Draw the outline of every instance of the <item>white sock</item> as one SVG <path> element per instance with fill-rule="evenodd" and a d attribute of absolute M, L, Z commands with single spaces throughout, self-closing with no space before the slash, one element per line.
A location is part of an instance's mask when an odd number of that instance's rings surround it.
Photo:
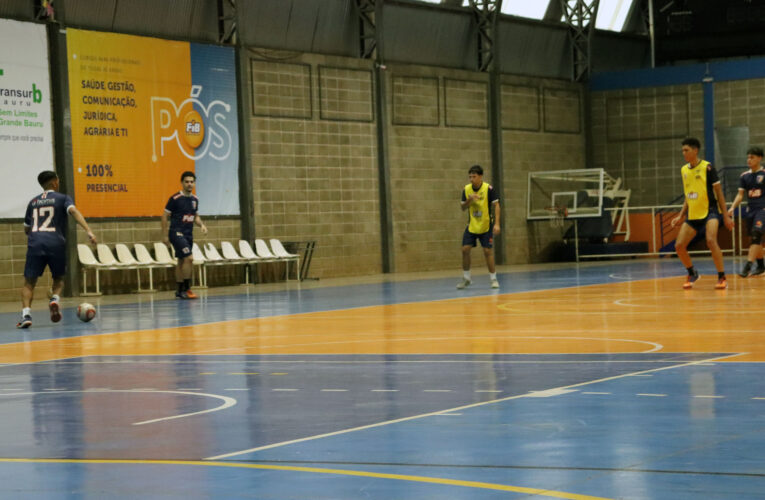
<path fill-rule="evenodd" d="M 22 309 L 22 316 L 32 315 L 31 314 L 31 308 L 27 307 Z"/>
<path fill-rule="evenodd" d="M 463 271 L 463 278 L 466 280 L 471 281 L 471 271 L 469 270 L 465 271 Z"/>
<path fill-rule="evenodd" d="M 51 296 L 51 301 L 60 302 L 60 298 L 59 295 L 55 295 L 55 294 Z"/>
<path fill-rule="evenodd" d="M 489 276 L 490 280 L 497 280 L 497 278 L 496 273 L 490 273 Z"/>

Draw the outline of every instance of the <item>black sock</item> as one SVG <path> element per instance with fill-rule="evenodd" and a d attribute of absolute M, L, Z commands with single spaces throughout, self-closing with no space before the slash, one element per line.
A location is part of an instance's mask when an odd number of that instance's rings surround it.
<path fill-rule="evenodd" d="M 190 288 L 190 279 L 184 279 L 183 286 L 184 287 L 183 289 L 184 291 L 188 291 Z"/>
<path fill-rule="evenodd" d="M 689 266 L 691 267 L 686 268 L 689 276 L 693 276 L 695 274 L 695 270 L 693 266 Z"/>
<path fill-rule="evenodd" d="M 725 273 L 724 271 L 722 272 L 718 272 L 718 279 L 724 279 L 725 277 Z"/>
<path fill-rule="evenodd" d="M 177 292 L 183 292 L 184 290 L 184 283 L 182 282 L 177 282 Z"/>
<path fill-rule="evenodd" d="M 753 262 L 749 261 L 747 261 L 745 265 L 745 269 L 751 269 Z"/>
<path fill-rule="evenodd" d="M 759 268 L 761 268 L 765 267 L 765 259 L 761 258 L 758 258 L 757 260 L 757 264 Z"/>

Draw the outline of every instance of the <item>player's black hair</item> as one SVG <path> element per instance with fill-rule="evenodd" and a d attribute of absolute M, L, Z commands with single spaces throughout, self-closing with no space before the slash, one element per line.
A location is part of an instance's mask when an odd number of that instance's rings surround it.
<path fill-rule="evenodd" d="M 469 174 L 473 174 L 474 173 L 482 176 L 483 174 L 483 168 L 479 165 L 475 165 L 471 166 L 468 172 Z"/>
<path fill-rule="evenodd" d="M 693 137 L 687 137 L 682 141 L 681 145 L 684 146 L 689 146 L 693 148 L 699 149 L 701 148 L 701 144 L 699 140 L 697 138 Z"/>
<path fill-rule="evenodd" d="M 761 147 L 753 146 L 747 150 L 747 155 L 752 155 L 760 157 L 764 157 L 763 150 Z"/>
<path fill-rule="evenodd" d="M 188 171 L 186 171 L 182 173 L 181 178 L 181 183 L 187 177 L 191 177 L 195 180 L 196 180 L 196 176 L 195 176 L 194 172 Z"/>
<path fill-rule="evenodd" d="M 46 188 L 49 183 L 54 180 L 58 178 L 57 174 L 53 171 L 42 171 L 38 176 L 37 180 L 41 187 Z"/>

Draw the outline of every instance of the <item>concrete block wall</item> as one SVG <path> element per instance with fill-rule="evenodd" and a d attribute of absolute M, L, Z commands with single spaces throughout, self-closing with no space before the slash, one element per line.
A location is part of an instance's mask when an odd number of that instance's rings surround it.
<path fill-rule="evenodd" d="M 502 79 L 502 122 L 504 197 L 503 217 L 505 230 L 504 239 L 506 261 L 511 264 L 542 262 L 549 260 L 556 246 L 560 244 L 563 230 L 551 227 L 549 221 L 527 221 L 528 172 L 575 169 L 585 168 L 585 136 L 582 113 L 584 89 L 581 85 L 561 80 L 504 75 Z"/>
<path fill-rule="evenodd" d="M 732 127 L 745 126 L 749 128 L 750 144 L 765 147 L 765 123 L 762 118 L 765 111 L 765 78 L 714 83 L 715 112 L 715 127 Z"/>
<path fill-rule="evenodd" d="M 257 237 L 294 241 L 317 241 L 310 271 L 311 277 L 330 277 L 381 273 L 380 223 L 372 63 L 364 60 L 307 54 L 286 53 L 279 56 L 274 51 L 262 51 L 275 56 L 270 58 L 253 57 L 250 62 L 252 108 L 250 116 L 254 211 Z"/>
<path fill-rule="evenodd" d="M 454 268 L 456 276 L 461 265 L 461 237 L 467 222 L 467 213 L 460 209 L 459 203 L 462 190 L 469 181 L 467 171 L 474 163 L 484 167 L 484 180 L 491 183 L 490 134 L 488 128 L 488 80 L 485 74 L 429 67 L 389 64 L 386 74 L 388 92 L 389 158 L 393 228 L 394 265 L 397 272 L 409 272 Z M 474 266 L 483 266 L 483 257 L 478 248 L 473 254 Z"/>
<path fill-rule="evenodd" d="M 632 190 L 631 206 L 652 206 L 666 204 L 684 193 L 680 177 L 680 168 L 684 163 L 681 151 L 681 142 L 684 137 L 693 136 L 702 141 L 701 157 L 704 156 L 703 90 L 701 84 L 659 87 L 595 92 L 591 94 L 593 157 L 593 167 L 604 168 L 611 176 L 623 178 L 624 187 Z"/>

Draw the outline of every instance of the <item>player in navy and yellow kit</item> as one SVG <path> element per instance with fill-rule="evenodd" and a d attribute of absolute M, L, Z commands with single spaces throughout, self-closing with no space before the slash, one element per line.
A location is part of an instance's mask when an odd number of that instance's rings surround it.
<path fill-rule="evenodd" d="M 51 322 L 61 321 L 61 315 L 59 301 L 64 282 L 67 258 L 66 251 L 66 235 L 69 215 L 73 216 L 75 220 L 86 232 L 91 243 L 95 243 L 96 239 L 84 218 L 74 205 L 72 199 L 67 195 L 57 192 L 59 188 L 59 178 L 54 171 L 43 171 L 38 176 L 38 182 L 45 191 L 29 201 L 24 220 L 24 228 L 28 238 L 27 252 L 24 273 L 25 282 L 21 290 L 22 302 L 22 318 L 16 328 L 28 328 L 32 325 L 31 308 L 35 286 L 39 277 L 48 266 L 53 279 L 49 306 Z"/>
<path fill-rule="evenodd" d="M 699 230 L 706 230 L 706 241 L 718 273 L 717 289 L 727 288 L 722 252 L 716 239 L 721 216 L 725 225 L 731 231 L 733 227 L 733 222 L 727 211 L 720 181 L 716 171 L 710 163 L 698 157 L 700 142 L 695 138 L 687 138 L 682 141 L 682 152 L 686 163 L 681 169 L 685 198 L 680 214 L 671 221 L 673 227 L 677 225 L 687 213 L 687 218 L 681 227 L 675 242 L 676 252 L 689 274 L 682 288 L 690 289 L 700 276 L 692 264 L 687 247 Z"/>
<path fill-rule="evenodd" d="M 489 273 L 491 288 L 500 288 L 496 275 L 494 257 L 492 248 L 493 236 L 500 233 L 500 209 L 498 197 L 492 186 L 487 183 L 483 182 L 483 168 L 479 165 L 474 165 L 469 170 L 470 183 L 463 188 L 461 199 L 461 207 L 463 211 L 469 209 L 468 225 L 463 234 L 462 246 L 463 280 L 456 286 L 459 290 L 471 285 L 471 249 L 476 246 L 477 241 L 481 242 Z M 491 214 L 493 209 L 493 218 Z"/>
<path fill-rule="evenodd" d="M 747 164 L 750 168 L 740 175 L 738 192 L 728 212 L 731 217 L 742 201 L 745 192 L 748 200 L 747 210 L 743 220 L 747 226 L 750 237 L 750 244 L 747 261 L 744 268 L 739 274 L 742 277 L 759 275 L 765 272 L 765 261 L 763 257 L 762 237 L 765 230 L 765 169 L 762 168 L 761 163 L 763 156 L 763 149 L 759 147 L 750 147 L 747 152 Z M 757 262 L 757 267 L 753 269 L 755 258 Z"/>
<path fill-rule="evenodd" d="M 176 272 L 177 289 L 176 297 L 182 299 L 194 299 L 198 297 L 190 288 L 190 281 L 193 268 L 192 248 L 193 244 L 193 224 L 199 225 L 203 233 L 207 234 L 207 228 L 197 213 L 198 209 L 198 199 L 193 193 L 196 178 L 194 172 L 186 171 L 181 176 L 182 190 L 169 198 L 161 218 L 162 232 L 166 235 L 164 240 L 165 244 L 172 244 L 177 259 Z M 168 215 L 170 219 L 168 231 Z"/>

